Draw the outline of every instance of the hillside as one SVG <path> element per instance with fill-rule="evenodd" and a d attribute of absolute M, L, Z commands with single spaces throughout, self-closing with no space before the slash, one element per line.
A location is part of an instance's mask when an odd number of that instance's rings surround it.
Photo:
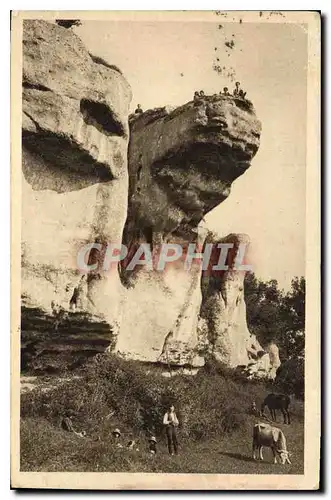
<path fill-rule="evenodd" d="M 21 399 L 21 471 L 89 471 L 225 473 L 303 474 L 304 427 L 302 402 L 292 399 L 291 408 L 292 424 L 283 426 L 280 414 L 277 425 L 281 427 L 286 435 L 293 465 L 273 465 L 271 453 L 266 449 L 264 463 L 254 462 L 251 457 L 251 438 L 253 425 L 258 419 L 249 413 L 253 399 L 259 404 L 270 390 L 265 384 L 245 380 L 216 364 L 209 364 L 195 376 L 177 376 L 166 378 L 154 370 L 152 375 L 140 364 L 130 361 L 125 361 L 106 355 L 98 355 L 73 376 L 41 380 L 32 391 L 23 393 Z M 161 419 L 169 402 L 175 404 L 180 423 L 178 433 L 180 452 L 179 457 L 169 457 Z M 111 433 L 116 426 L 121 429 L 123 446 L 131 439 L 139 440 L 138 444 L 139 452 L 116 448 Z M 86 437 L 82 438 L 62 429 L 60 425 L 61 418 L 69 414 L 76 431 L 86 431 Z M 155 457 L 148 453 L 147 440 L 154 433 L 158 442 L 158 453 Z"/>

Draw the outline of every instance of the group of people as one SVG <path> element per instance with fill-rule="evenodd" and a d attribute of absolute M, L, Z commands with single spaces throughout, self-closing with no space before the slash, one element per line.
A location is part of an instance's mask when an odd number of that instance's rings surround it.
<path fill-rule="evenodd" d="M 246 92 L 242 91 L 244 90 L 240 88 L 240 82 L 236 82 L 232 95 L 229 91 L 228 87 L 224 87 L 222 92 L 221 90 L 218 95 L 225 96 L 231 96 L 236 97 L 241 99 L 245 99 L 246 95 Z M 194 99 L 193 99 L 195 103 L 201 103 L 201 99 L 202 100 L 205 98 L 205 94 L 203 90 L 199 91 L 195 91 L 194 95 Z"/>
<path fill-rule="evenodd" d="M 167 440 L 168 451 L 171 456 L 178 454 L 177 428 L 179 424 L 178 418 L 176 414 L 174 406 L 170 405 L 163 417 L 163 425 L 165 429 Z M 122 434 L 120 428 L 115 428 L 112 432 L 113 442 L 116 448 L 123 449 L 123 448 L 134 451 L 139 451 L 138 444 L 138 440 L 130 439 L 126 445 L 123 444 Z M 87 437 L 85 431 L 77 432 L 74 428 L 70 416 L 67 415 L 62 419 L 61 426 L 64 430 L 71 432 L 80 437 Z M 150 454 L 155 455 L 157 452 L 157 442 L 156 437 L 153 435 L 148 438 L 148 449 Z"/>
<path fill-rule="evenodd" d="M 232 94 L 229 92 L 229 88 L 224 86 L 223 91 L 219 91 L 219 95 L 224 96 L 232 96 L 241 99 L 245 99 L 246 97 L 246 93 L 248 92 L 244 92 L 240 87 L 240 82 L 235 82 L 235 87 Z M 199 91 L 195 91 L 193 100 L 195 104 L 201 103 L 202 100 L 206 97 L 204 92 L 205 91 L 201 90 Z M 131 116 L 135 116 L 137 117 L 143 113 L 144 112 L 141 106 L 141 104 L 137 104 L 137 108 L 135 110 L 133 115 Z"/>
<path fill-rule="evenodd" d="M 178 455 L 177 428 L 179 424 L 178 418 L 176 414 L 174 406 L 170 405 L 163 418 L 163 425 L 165 429 L 167 440 L 167 444 L 169 455 Z M 122 435 L 120 430 L 121 429 L 117 428 L 112 431 L 112 435 L 114 440 L 115 446 L 118 448 L 126 448 L 132 450 L 139 451 L 139 448 L 137 448 L 137 441 L 133 440 L 129 441 L 125 447 L 122 443 Z M 149 453 L 155 455 L 157 452 L 157 442 L 156 437 L 152 435 L 148 439 L 148 445 Z"/>

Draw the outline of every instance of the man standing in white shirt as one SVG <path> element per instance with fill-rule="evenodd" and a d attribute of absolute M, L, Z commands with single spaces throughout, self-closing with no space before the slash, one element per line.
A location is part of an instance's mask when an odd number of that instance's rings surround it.
<path fill-rule="evenodd" d="M 178 454 L 178 444 L 177 440 L 176 429 L 179 424 L 175 411 L 174 405 L 170 405 L 168 410 L 165 414 L 163 420 L 163 424 L 165 425 L 166 429 L 167 441 L 169 453 L 171 455 Z M 173 452 L 174 449 L 174 454 Z"/>

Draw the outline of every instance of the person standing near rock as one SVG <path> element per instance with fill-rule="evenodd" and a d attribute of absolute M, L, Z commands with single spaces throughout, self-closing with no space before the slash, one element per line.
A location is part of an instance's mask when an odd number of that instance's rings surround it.
<path fill-rule="evenodd" d="M 163 425 L 165 426 L 167 439 L 168 449 L 170 455 L 178 454 L 178 446 L 176 430 L 179 424 L 179 422 L 175 412 L 175 409 L 173 405 L 170 405 L 167 412 L 165 414 L 163 420 Z M 174 449 L 174 454 L 173 452 Z"/>
<path fill-rule="evenodd" d="M 136 110 L 135 108 L 135 112 L 136 116 L 138 113 L 138 115 L 143 113 L 143 109 L 142 109 L 140 104 L 138 104 Z"/>
<path fill-rule="evenodd" d="M 233 92 L 233 94 L 235 97 L 239 97 L 240 87 L 240 82 L 235 82 L 235 88 Z"/>
<path fill-rule="evenodd" d="M 196 106 L 200 104 L 201 102 L 200 94 L 199 91 L 195 91 L 194 94 L 193 100 L 194 104 L 194 106 Z"/>

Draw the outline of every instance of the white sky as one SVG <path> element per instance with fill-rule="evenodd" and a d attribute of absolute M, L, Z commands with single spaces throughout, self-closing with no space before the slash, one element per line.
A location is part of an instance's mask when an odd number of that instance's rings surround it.
<path fill-rule="evenodd" d="M 257 114 L 262 123 L 261 145 L 250 169 L 241 177 L 234 182 L 229 198 L 206 216 L 208 226 L 223 236 L 231 232 L 245 232 L 251 237 L 250 260 L 257 275 L 264 279 L 277 278 L 281 287 L 288 288 L 293 275 L 304 275 L 305 263 L 305 172 L 306 150 L 306 89 L 307 37 L 304 25 L 236 22 L 227 23 L 215 14 L 215 22 L 182 22 L 84 21 L 81 27 L 74 29 L 92 53 L 105 58 L 109 63 L 118 65 L 131 85 L 133 93 L 132 109 L 140 102 L 145 109 L 167 105 L 180 105 L 192 99 L 193 91 L 202 89 L 207 93 L 216 93 L 226 85 L 232 89 L 234 84 L 211 69 L 216 55 L 220 58 L 220 66 L 233 67 L 240 82 L 255 106 Z M 233 38 L 235 42 L 234 50 L 226 49 L 224 42 Z"/>

